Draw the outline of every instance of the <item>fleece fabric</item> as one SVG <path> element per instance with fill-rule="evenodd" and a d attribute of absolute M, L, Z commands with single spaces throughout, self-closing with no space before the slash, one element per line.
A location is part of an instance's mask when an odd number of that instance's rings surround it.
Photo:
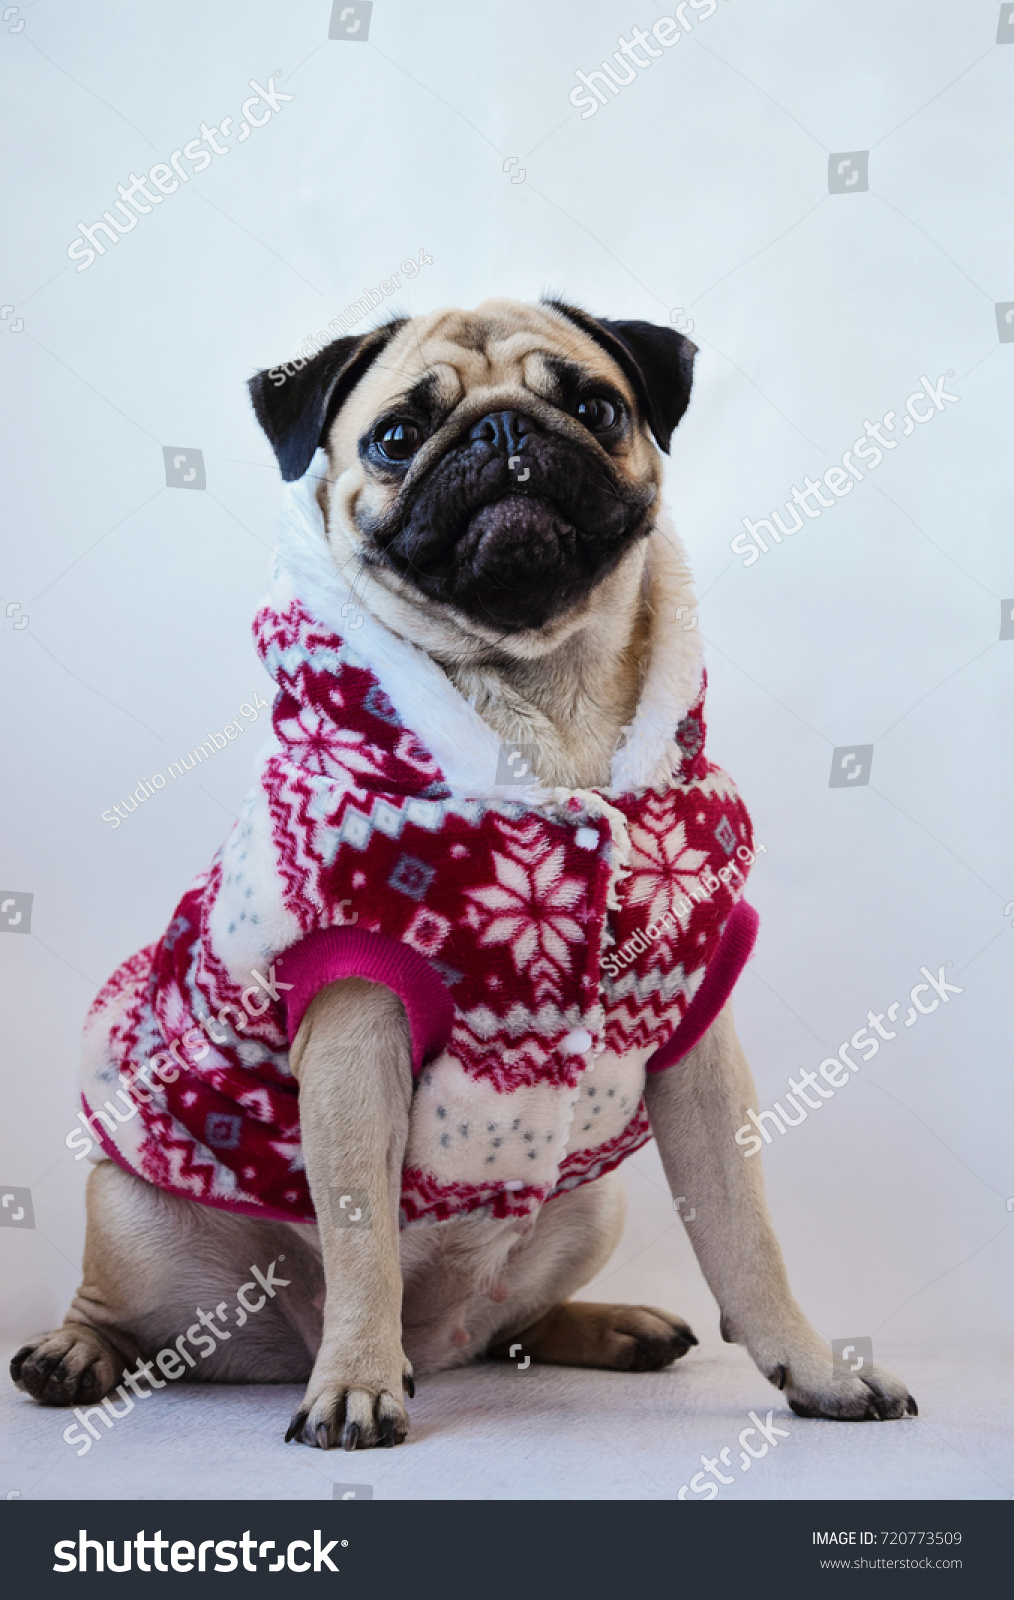
<path fill-rule="evenodd" d="M 341 976 L 387 984 L 406 1004 L 416 1079 L 401 1197 L 403 1226 L 475 1214 L 531 1221 L 547 1199 L 610 1170 L 651 1137 L 642 1097 L 646 1072 L 674 1065 L 693 1045 L 725 1001 L 752 946 L 757 917 L 740 899 L 753 844 L 750 820 L 731 778 L 705 758 L 704 682 L 698 634 L 682 624 L 694 603 L 676 534 L 663 524 L 651 535 L 644 586 L 653 621 L 643 689 L 603 790 L 545 789 L 523 768 L 428 656 L 360 610 L 338 575 L 315 495 L 320 460 L 288 493 L 269 601 L 254 620 L 256 646 L 277 687 L 272 740 L 260 755 L 257 781 L 221 851 L 182 897 L 163 936 L 122 964 L 100 993 L 87 1022 L 82 1116 L 110 1156 L 146 1180 L 183 1197 L 261 1217 L 314 1222 L 300 1139 L 298 1092 L 287 1049 L 315 992 Z"/>

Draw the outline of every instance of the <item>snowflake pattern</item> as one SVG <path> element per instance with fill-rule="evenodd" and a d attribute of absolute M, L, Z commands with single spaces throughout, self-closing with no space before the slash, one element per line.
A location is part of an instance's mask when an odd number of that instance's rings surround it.
<path fill-rule="evenodd" d="M 280 903 L 268 905 L 276 924 L 287 915 L 304 934 L 348 925 L 342 907 L 355 906 L 354 939 L 381 933 L 428 961 L 452 997 L 455 1021 L 441 1059 L 469 1103 L 488 1107 L 491 1121 L 510 1127 L 529 1092 L 554 1092 L 557 1122 L 544 1141 L 557 1153 L 539 1181 L 501 1183 L 455 1176 L 439 1165 L 405 1168 L 402 1218 L 410 1222 L 465 1213 L 529 1218 L 550 1195 L 602 1175 L 651 1135 L 636 1087 L 617 1125 L 595 1145 L 567 1154 L 573 1100 L 589 1062 L 603 1045 L 623 1058 L 635 1049 L 657 1049 L 673 1034 L 712 957 L 743 884 L 713 878 L 735 841 L 753 843 L 748 815 L 730 780 L 704 758 L 703 693 L 681 724 L 671 787 L 607 797 L 624 819 L 631 851 L 624 866 L 595 796 L 571 796 L 562 808 L 541 812 L 516 801 L 453 798 L 436 762 L 360 658 L 294 602 L 283 611 L 263 610 L 254 627 L 259 649 L 280 690 L 272 713 L 278 747 L 261 768 L 256 799 L 269 826 Z M 116 1159 L 171 1192 L 254 1216 L 314 1222 L 299 1133 L 298 1087 L 288 1065 L 285 1009 L 277 997 L 252 1015 L 243 1006 L 244 987 L 214 945 L 214 926 L 234 927 L 245 918 L 243 820 L 227 874 L 222 851 L 185 893 L 162 940 L 131 957 L 104 987 L 89 1014 L 85 1106 L 98 1105 L 117 1077 L 177 1040 L 197 1037 L 204 1053 L 174 1054 L 181 1069 L 117 1133 Z M 652 941 L 643 933 L 703 880 L 715 885 Z M 631 952 L 616 983 L 603 972 L 603 954 L 620 947 Z M 593 1040 L 590 1057 L 570 1052 L 575 1032 Z M 212 1016 L 220 1020 L 208 1041 L 197 1023 Z M 266 950 L 264 973 L 284 951 Z"/>
<path fill-rule="evenodd" d="M 313 705 L 300 707 L 297 715 L 279 715 L 276 720 L 276 731 L 302 768 L 316 775 L 334 777 L 344 768 L 351 772 L 376 772 L 377 764 L 374 754 L 364 745 L 363 734 L 349 730 L 340 730 Z"/>
<path fill-rule="evenodd" d="M 494 851 L 492 860 L 497 884 L 466 890 L 467 896 L 493 915 L 480 924 L 480 944 L 509 944 L 516 971 L 522 973 L 539 954 L 553 967 L 570 973 L 572 964 L 568 947 L 585 939 L 579 922 L 572 913 L 582 905 L 585 887 L 580 879 L 562 874 L 564 852 L 562 845 L 551 852 L 533 869 Z"/>
<path fill-rule="evenodd" d="M 630 827 L 632 854 L 632 877 L 626 891 L 630 906 L 646 906 L 645 923 L 654 924 L 669 910 L 679 915 L 676 903 L 686 898 L 690 889 L 698 885 L 698 873 L 709 861 L 708 852 L 688 846 L 685 822 L 681 821 L 674 827 L 651 827 L 649 818 L 647 824 Z M 680 919 L 684 925 L 689 914 L 685 912 Z"/>

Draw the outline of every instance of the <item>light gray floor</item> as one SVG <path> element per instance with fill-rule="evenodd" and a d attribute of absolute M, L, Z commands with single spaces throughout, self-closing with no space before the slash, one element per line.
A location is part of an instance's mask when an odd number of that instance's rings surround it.
<path fill-rule="evenodd" d="M 40 1408 L 8 1384 L 5 1362 L 16 1346 L 10 1335 L 0 1375 L 0 1496 L 17 1492 L 24 1498 L 331 1499 L 335 1483 L 372 1485 L 375 1498 L 513 1498 L 670 1499 L 700 1471 L 702 1453 L 735 1481 L 720 1488 L 722 1499 L 1014 1499 L 1014 1364 L 992 1325 L 1003 1319 L 981 1308 L 977 1337 L 968 1331 L 981 1298 L 958 1272 L 940 1274 L 940 1259 L 906 1276 L 906 1263 L 871 1257 L 866 1272 L 841 1284 L 822 1246 L 826 1215 L 808 1218 L 782 1203 L 778 1218 L 797 1292 L 824 1336 L 871 1334 L 876 1361 L 907 1381 L 920 1406 L 920 1418 L 895 1423 L 846 1425 L 796 1419 L 741 1349 L 722 1344 L 717 1311 L 668 1196 L 656 1149 L 650 1145 L 625 1164 L 628 1221 L 617 1251 L 580 1298 L 663 1305 L 688 1318 L 702 1344 L 660 1375 L 485 1365 L 421 1382 L 409 1409 L 412 1428 L 407 1444 L 394 1451 L 322 1452 L 281 1442 L 302 1390 L 295 1386 L 211 1387 L 168 1386 L 120 1420 L 81 1457 L 61 1437 L 72 1418 L 62 1410 Z M 753 1410 L 789 1433 L 744 1473 L 738 1440 Z M 67 1241 L 66 1281 L 47 1308 L 16 1317 L 17 1340 L 33 1328 L 58 1324 L 77 1273 L 80 1244 Z M 1008 1269 L 1006 1255 L 993 1261 L 998 1284 Z M 21 1244 L 32 1237 L 11 1232 L 7 1238 Z"/>
<path fill-rule="evenodd" d="M 448 1374 L 420 1385 L 411 1407 L 410 1441 L 396 1450 L 347 1454 L 282 1444 L 284 1429 L 301 1391 L 292 1387 L 196 1388 L 178 1384 L 139 1404 L 81 1458 L 60 1437 L 71 1419 L 61 1410 L 39 1408 L 5 1382 L 0 1387 L 0 1492 L 28 1499 L 328 1499 L 336 1485 L 370 1484 L 377 1499 L 668 1499 L 700 1469 L 700 1457 L 730 1453 L 720 1469 L 735 1481 L 719 1490 L 723 1499 L 1014 1499 L 1014 1383 L 1010 1367 L 963 1358 L 955 1365 L 884 1348 L 884 1362 L 905 1374 L 920 1403 L 920 1419 L 888 1424 L 845 1425 L 796 1419 L 738 1349 L 708 1347 L 661 1374 L 626 1374 L 490 1365 Z M 789 1433 L 744 1473 L 737 1439 L 752 1410 Z"/>

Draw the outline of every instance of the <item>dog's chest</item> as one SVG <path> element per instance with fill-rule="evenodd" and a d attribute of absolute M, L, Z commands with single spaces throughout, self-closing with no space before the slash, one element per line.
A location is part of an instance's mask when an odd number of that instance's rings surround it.
<path fill-rule="evenodd" d="M 482 666 L 444 667 L 457 692 L 474 706 L 480 717 L 505 741 L 527 753 L 536 776 L 547 786 L 577 789 L 608 786 L 612 759 L 622 731 L 634 714 L 641 682 L 635 643 L 628 634 L 617 649 L 588 654 L 575 651 L 559 663 L 513 663 L 503 669 Z"/>

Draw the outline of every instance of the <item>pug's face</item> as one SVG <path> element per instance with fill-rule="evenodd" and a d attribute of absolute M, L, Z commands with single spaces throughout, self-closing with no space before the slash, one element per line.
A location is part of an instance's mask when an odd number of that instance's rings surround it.
<path fill-rule="evenodd" d="M 319 444 L 329 459 L 329 530 L 339 519 L 358 559 L 384 587 L 490 639 L 545 632 L 581 610 L 654 524 L 661 474 L 656 442 L 663 450 L 688 403 L 695 346 L 674 331 L 644 323 L 609 323 L 557 303 L 533 306 L 493 300 L 471 312 L 447 311 L 391 324 L 363 337 L 337 339 L 299 370 L 275 368 L 250 382 L 255 408 L 288 480 L 303 476 Z"/>

